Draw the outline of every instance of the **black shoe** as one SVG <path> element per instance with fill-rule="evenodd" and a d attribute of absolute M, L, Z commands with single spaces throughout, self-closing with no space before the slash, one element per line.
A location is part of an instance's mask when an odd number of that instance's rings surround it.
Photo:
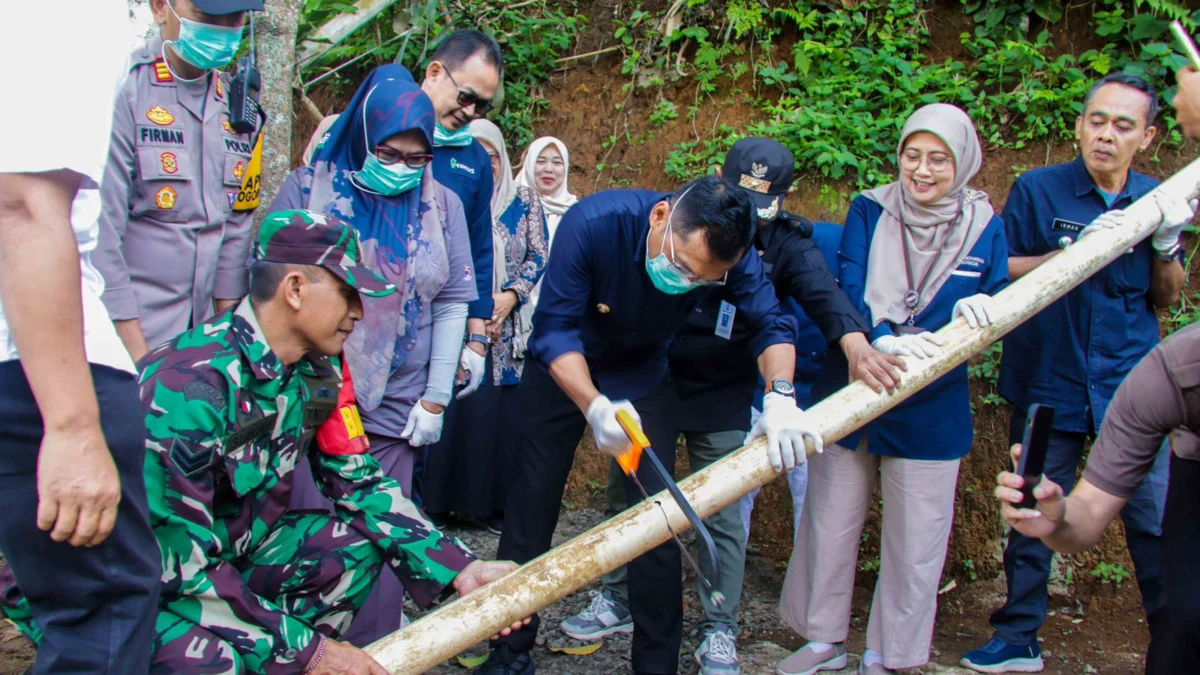
<path fill-rule="evenodd" d="M 448 514 L 442 513 L 425 513 L 426 517 L 433 525 L 437 530 L 445 530 L 448 525 Z"/>
<path fill-rule="evenodd" d="M 501 643 L 498 648 L 492 649 L 486 661 L 474 671 L 475 675 L 536 675 L 536 665 L 528 652 L 514 653 L 507 644 Z"/>
<path fill-rule="evenodd" d="M 487 530 L 492 534 L 498 536 L 502 536 L 503 524 L 503 516 L 493 516 L 485 519 L 484 524 Z"/>

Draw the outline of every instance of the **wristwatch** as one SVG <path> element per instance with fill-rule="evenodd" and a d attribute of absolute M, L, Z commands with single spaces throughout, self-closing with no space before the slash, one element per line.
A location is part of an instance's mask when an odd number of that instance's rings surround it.
<path fill-rule="evenodd" d="M 795 389 L 792 383 L 786 380 L 778 379 L 769 383 L 765 390 L 766 394 L 776 393 L 791 398 L 795 398 Z"/>
<path fill-rule="evenodd" d="M 1169 262 L 1178 261 L 1182 263 L 1184 262 L 1184 255 L 1182 245 L 1177 242 L 1176 244 L 1166 251 L 1161 251 L 1155 250 L 1156 259 L 1162 262 Z"/>
<path fill-rule="evenodd" d="M 487 335 L 471 333 L 468 336 L 468 342 L 475 342 L 480 343 L 484 345 L 490 345 L 491 341 Z"/>

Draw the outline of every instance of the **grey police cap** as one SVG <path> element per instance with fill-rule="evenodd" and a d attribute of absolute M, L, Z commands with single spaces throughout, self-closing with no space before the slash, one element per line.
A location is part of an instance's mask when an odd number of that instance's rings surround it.
<path fill-rule="evenodd" d="M 224 15 L 247 11 L 264 11 L 264 4 L 262 0 L 191 0 L 192 4 L 203 13 L 211 15 Z"/>

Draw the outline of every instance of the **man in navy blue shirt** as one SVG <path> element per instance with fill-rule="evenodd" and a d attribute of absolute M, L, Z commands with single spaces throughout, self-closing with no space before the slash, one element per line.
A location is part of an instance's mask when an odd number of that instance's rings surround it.
<path fill-rule="evenodd" d="M 1179 237 L 1192 212 L 1186 207 L 1165 208 L 1165 218 L 1156 233 L 1006 336 L 997 389 L 1015 408 L 1009 424 L 1012 443 L 1020 442 L 1028 406 L 1033 403 L 1053 405 L 1057 410 L 1045 467 L 1046 477 L 1070 491 L 1086 440 L 1097 435 L 1110 400 L 1122 380 L 1159 340 L 1159 328 L 1154 309 L 1177 302 L 1185 280 Z M 1146 149 L 1154 139 L 1158 96 L 1151 86 L 1136 76 L 1116 72 L 1098 81 L 1089 92 L 1075 129 L 1081 155 L 1069 163 L 1033 170 L 1019 177 L 1009 194 L 1003 215 L 1010 252 L 1009 274 L 1015 281 L 1075 241 L 1094 220 L 1093 229 L 1122 223 L 1121 210 L 1151 191 L 1159 182 L 1129 169 L 1136 153 Z M 963 664 L 980 672 L 1037 672 L 1043 669 L 1036 635 L 1046 616 L 1048 579 L 1052 552 L 1042 542 L 1012 531 L 1003 556 L 1009 591 L 1006 604 L 991 616 L 995 634 L 987 644 L 964 655 Z M 1168 466 L 1165 446 L 1158 462 L 1121 513 L 1146 610 L 1152 621 L 1161 601 L 1160 539 Z"/>
<path fill-rule="evenodd" d="M 674 195 L 635 190 L 607 191 L 573 205 L 560 223 L 552 256 L 547 267 L 529 346 L 530 359 L 521 384 L 523 418 L 518 455 L 511 461 L 513 473 L 499 552 L 522 563 L 548 551 L 577 445 L 589 423 L 598 449 L 619 456 L 631 446 L 615 415 L 623 409 L 639 419 L 663 465 L 674 468 L 675 442 L 664 385 L 670 341 L 692 311 L 712 294 L 719 292 L 748 320 L 752 333 L 748 344 L 770 389 L 765 398 L 765 413 L 750 435 L 767 435 L 769 458 L 778 471 L 805 460 L 805 438 L 820 449 L 819 427 L 796 406 L 792 384 L 795 363 L 794 322 L 783 314 L 757 255 L 747 255 L 756 223 L 747 193 L 713 176 L 694 181 Z M 637 673 L 677 673 L 682 635 L 682 599 L 680 554 L 674 542 L 667 542 L 629 564 L 629 591 L 634 622 L 632 665 Z M 530 657 L 537 621 L 530 628 L 500 640 L 478 673 L 527 675 L 535 671 Z M 644 462 L 637 476 L 651 494 L 665 487 Z M 627 502 L 641 501 L 640 492 L 626 479 Z"/>

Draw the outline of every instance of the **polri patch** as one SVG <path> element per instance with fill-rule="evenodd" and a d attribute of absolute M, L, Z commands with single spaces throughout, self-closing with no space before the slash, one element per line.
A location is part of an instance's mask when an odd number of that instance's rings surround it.
<path fill-rule="evenodd" d="M 146 112 L 146 117 L 155 124 L 161 126 L 166 126 L 171 124 L 175 121 L 175 117 L 166 109 L 160 105 L 155 105 Z"/>
<path fill-rule="evenodd" d="M 178 171 L 178 163 L 176 153 L 168 152 L 163 152 L 160 156 L 161 167 L 164 173 L 175 175 Z"/>
<path fill-rule="evenodd" d="M 1060 218 L 1055 218 L 1052 225 L 1052 230 L 1058 232 L 1069 232 L 1078 234 L 1080 232 L 1086 227 L 1086 224 L 1079 223 Z"/>
<path fill-rule="evenodd" d="M 157 207 L 161 210 L 169 210 L 174 208 L 177 200 L 177 194 L 175 190 L 169 186 L 160 189 L 155 195 L 155 202 Z"/>

